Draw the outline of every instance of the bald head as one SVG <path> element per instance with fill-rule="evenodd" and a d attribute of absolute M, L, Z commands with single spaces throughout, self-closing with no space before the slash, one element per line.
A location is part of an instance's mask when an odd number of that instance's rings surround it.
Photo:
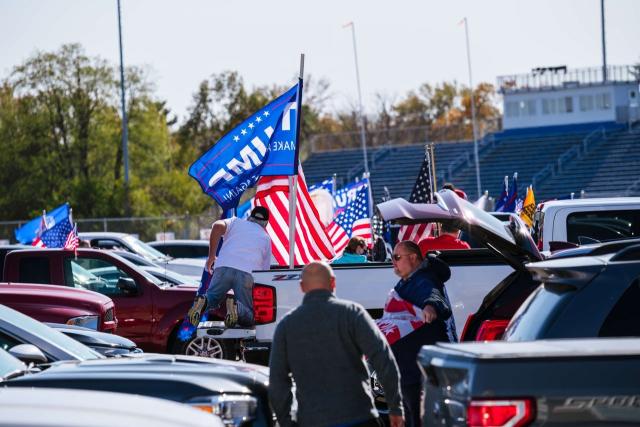
<path fill-rule="evenodd" d="M 303 294 L 314 290 L 323 289 L 331 291 L 335 290 L 335 277 L 331 268 L 326 262 L 314 261 L 305 266 L 302 271 L 300 283 Z"/>

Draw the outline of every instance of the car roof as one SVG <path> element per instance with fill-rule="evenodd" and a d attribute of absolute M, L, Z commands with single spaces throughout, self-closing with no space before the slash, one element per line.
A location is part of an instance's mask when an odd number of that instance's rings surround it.
<path fill-rule="evenodd" d="M 81 238 L 121 238 L 126 236 L 130 236 L 132 235 L 128 233 L 116 232 L 79 232 L 78 235 Z"/>
<path fill-rule="evenodd" d="M 573 207 L 578 206 L 590 206 L 621 205 L 631 205 L 635 204 L 640 205 L 640 197 L 613 197 L 609 198 L 590 198 L 576 199 L 556 200 L 546 201 L 542 210 L 546 210 L 550 207 L 562 207 L 569 206 Z"/>
<path fill-rule="evenodd" d="M 69 426 L 110 427 L 115 425 L 156 426 L 223 426 L 221 420 L 217 417 L 186 405 L 167 400 L 137 395 L 89 390 L 74 390 L 38 387 L 33 388 L 0 388 L 0 412 L 2 416 L 0 426 L 17 425 L 26 425 L 37 427 Z"/>
<path fill-rule="evenodd" d="M 176 240 L 158 240 L 147 242 L 148 244 L 153 245 L 174 245 L 172 244 L 186 245 L 209 246 L 209 240 L 184 239 L 180 240 Z"/>

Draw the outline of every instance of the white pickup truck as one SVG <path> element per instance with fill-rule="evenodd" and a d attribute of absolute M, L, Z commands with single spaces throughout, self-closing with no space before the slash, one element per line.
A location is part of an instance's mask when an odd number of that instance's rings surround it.
<path fill-rule="evenodd" d="M 442 251 L 440 257 L 451 267 L 451 277 L 446 285 L 460 339 L 467 340 L 499 338 L 511 317 L 526 298 L 538 285 L 524 267 L 526 263 L 539 261 L 544 258 L 523 222 L 517 216 L 511 216 L 508 222 L 501 221 L 447 190 L 437 193 L 437 204 L 412 204 L 400 198 L 380 204 L 378 208 L 385 219 L 407 224 L 430 221 L 449 222 L 465 230 L 477 241 L 484 245 L 485 249 Z M 196 348 L 204 350 L 193 354 L 207 355 L 206 349 L 215 349 L 216 353 L 229 357 L 228 340 L 242 341 L 240 348 L 258 353 L 269 348 L 276 326 L 282 317 L 301 303 L 303 295 L 299 285 L 301 268 L 275 268 L 270 270 L 253 272 L 256 285 L 254 299 L 256 312 L 260 312 L 255 329 L 224 329 L 219 322 L 208 322 L 198 327 Z M 398 280 L 391 263 L 335 264 L 336 293 L 339 297 L 358 302 L 375 318 L 380 317 L 388 293 Z M 544 232 L 543 241 L 549 242 L 562 236 L 571 236 L 574 231 L 571 212 L 602 212 L 606 210 L 594 208 L 603 199 L 593 199 L 591 210 L 582 210 L 588 203 L 578 200 L 546 203 L 537 217 L 539 221 L 562 218 L 554 222 L 545 222 L 540 231 Z M 640 211 L 636 208 L 625 213 L 632 215 L 626 223 L 628 236 L 623 233 L 620 237 L 640 236 Z M 573 202 L 575 208 L 557 216 L 554 206 L 570 206 Z M 640 198 L 619 199 L 622 205 L 640 204 Z M 265 363 L 268 353 L 254 359 L 246 351 L 247 359 Z M 599 237 L 588 229 L 582 229 L 581 233 L 595 239 Z M 612 211 L 625 210 L 618 204 L 611 204 Z M 596 221 L 596 228 L 603 226 Z M 605 221 L 611 229 L 610 221 Z"/>
<path fill-rule="evenodd" d="M 601 198 L 562 200 L 551 201 L 540 204 L 534 215 L 534 235 L 539 249 L 545 252 L 567 246 L 637 237 L 640 236 L 640 197 L 616 197 L 614 198 Z"/>

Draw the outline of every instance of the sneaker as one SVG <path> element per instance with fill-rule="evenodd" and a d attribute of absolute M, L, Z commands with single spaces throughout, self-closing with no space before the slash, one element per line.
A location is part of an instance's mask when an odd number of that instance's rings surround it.
<path fill-rule="evenodd" d="M 206 298 L 203 296 L 196 296 L 192 306 L 188 312 L 188 317 L 189 321 L 193 326 L 197 326 L 200 322 L 201 316 L 206 306 Z"/>
<path fill-rule="evenodd" d="M 232 328 L 237 325 L 238 318 L 238 314 L 237 305 L 236 301 L 235 296 L 227 296 L 226 303 L 226 307 L 227 311 L 224 322 L 227 328 Z"/>

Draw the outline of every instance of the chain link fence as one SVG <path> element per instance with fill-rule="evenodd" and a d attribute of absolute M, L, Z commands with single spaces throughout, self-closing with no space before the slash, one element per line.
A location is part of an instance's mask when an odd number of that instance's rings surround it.
<path fill-rule="evenodd" d="M 176 239 L 199 239 L 206 238 L 212 223 L 219 218 L 213 215 L 203 215 L 197 216 L 184 215 L 180 216 L 144 217 L 110 218 L 90 218 L 86 219 L 74 218 L 78 225 L 78 232 L 95 232 L 99 231 L 118 232 L 133 234 L 144 241 L 156 240 L 158 233 L 173 233 Z M 16 243 L 14 230 L 28 221 L 1 221 L 0 226 L 0 243 Z"/>

